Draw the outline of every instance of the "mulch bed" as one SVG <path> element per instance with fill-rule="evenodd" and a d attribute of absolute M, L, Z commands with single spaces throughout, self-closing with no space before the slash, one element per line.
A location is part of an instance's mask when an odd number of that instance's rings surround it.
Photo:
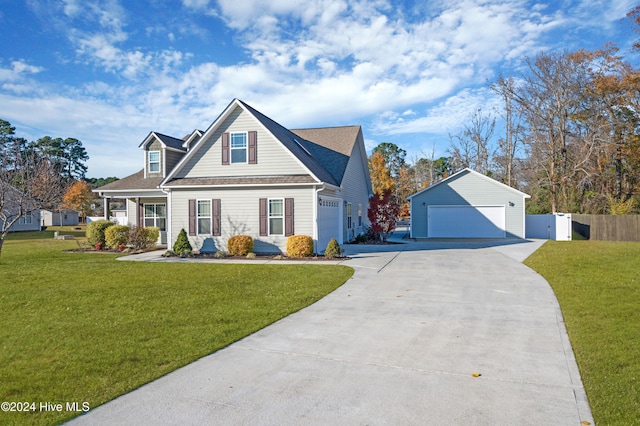
<path fill-rule="evenodd" d="M 256 254 L 256 257 L 251 258 L 244 256 L 234 256 L 228 255 L 224 257 L 217 257 L 212 253 L 196 253 L 191 256 L 191 258 L 200 259 L 237 260 L 245 260 L 249 261 L 254 260 L 270 260 L 293 261 L 316 261 L 320 262 L 325 261 L 334 261 L 349 260 L 350 257 L 343 256 L 332 258 L 326 258 L 323 256 L 313 256 L 297 258 L 289 257 L 279 254 Z"/>

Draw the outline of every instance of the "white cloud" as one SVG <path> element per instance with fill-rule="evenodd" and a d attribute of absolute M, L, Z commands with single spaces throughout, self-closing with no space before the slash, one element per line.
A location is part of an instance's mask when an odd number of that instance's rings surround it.
<path fill-rule="evenodd" d="M 182 0 L 182 3 L 185 7 L 194 9 L 198 10 L 205 9 L 209 6 L 209 0 Z"/>
<path fill-rule="evenodd" d="M 500 100 L 487 89 L 472 90 L 466 89 L 431 107 L 422 115 L 413 113 L 409 118 L 406 114 L 400 114 L 390 111 L 380 116 L 374 127 L 374 132 L 394 135 L 414 133 L 443 134 L 455 133 L 465 125 L 473 113 L 480 107 L 487 114 L 496 115 L 496 110 L 501 109 Z"/>
<path fill-rule="evenodd" d="M 0 82 L 13 82 L 21 80 L 28 75 L 35 74 L 42 72 L 45 68 L 31 65 L 21 60 L 11 62 L 10 68 L 0 68 Z"/>
<path fill-rule="evenodd" d="M 59 10 L 66 20 L 64 31 L 75 47 L 78 61 L 100 67 L 117 83 L 106 83 L 98 79 L 56 89 L 45 84 L 37 86 L 25 79 L 44 70 L 25 61 L 0 70 L 3 91 L 11 93 L 37 93 L 30 103 L 42 104 L 43 113 L 34 125 L 52 132 L 73 126 L 80 138 L 92 129 L 91 148 L 103 149 L 102 143 L 135 147 L 150 129 L 179 136 L 196 128 L 205 128 L 235 96 L 242 99 L 289 127 L 373 123 L 364 130 L 370 144 L 374 136 L 447 133 L 455 131 L 479 105 L 494 106 L 487 84 L 501 71 L 508 73 L 523 57 L 545 47 L 541 40 L 555 30 L 577 27 L 576 21 L 583 19 L 582 26 L 606 24 L 594 21 L 599 17 L 577 15 L 577 2 L 609 14 L 606 20 L 621 17 L 632 0 L 624 0 L 611 7 L 598 0 L 563 0 L 562 5 L 522 0 L 450 0 L 418 2 L 409 9 L 389 0 L 218 0 L 182 0 L 183 9 L 176 12 L 176 22 L 160 23 L 132 15 L 115 0 L 95 1 L 64 0 Z M 191 46 L 180 44 L 195 34 L 206 44 L 223 32 L 232 34 L 224 49 L 240 51 L 233 61 L 224 62 L 213 48 L 204 55 L 188 53 Z M 4 101 L 26 113 L 25 105 L 5 97 Z M 151 40 L 170 41 L 170 48 L 151 45 Z M 67 113 L 58 115 L 52 106 L 57 102 Z M 207 28 L 202 19 L 215 19 L 215 24 Z M 91 174 L 94 167 L 101 167 L 91 156 Z M 115 137 L 112 123 L 121 123 Z M 223 29 L 218 18 L 228 25 Z"/>

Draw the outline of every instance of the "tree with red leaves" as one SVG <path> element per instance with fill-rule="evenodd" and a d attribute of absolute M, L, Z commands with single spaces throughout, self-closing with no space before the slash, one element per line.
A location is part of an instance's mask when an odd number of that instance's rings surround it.
<path fill-rule="evenodd" d="M 382 237 L 382 241 L 386 242 L 388 235 L 394 230 L 400 209 L 399 204 L 393 195 L 391 189 L 386 189 L 380 194 L 374 194 L 369 200 L 369 204 L 368 217 L 371 223 L 372 228 L 374 232 Z"/>

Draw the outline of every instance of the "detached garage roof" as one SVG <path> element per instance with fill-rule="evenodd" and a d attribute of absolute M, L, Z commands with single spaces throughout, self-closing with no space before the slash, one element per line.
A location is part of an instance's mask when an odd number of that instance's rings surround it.
<path fill-rule="evenodd" d="M 468 168 L 462 170 L 414 194 L 408 197 L 409 200 L 442 184 L 446 182 L 455 178 L 464 173 L 470 173 L 485 180 L 490 183 L 496 185 L 500 186 L 515 193 L 516 194 L 525 198 L 530 198 L 530 195 L 504 184 L 494 179 Z"/>

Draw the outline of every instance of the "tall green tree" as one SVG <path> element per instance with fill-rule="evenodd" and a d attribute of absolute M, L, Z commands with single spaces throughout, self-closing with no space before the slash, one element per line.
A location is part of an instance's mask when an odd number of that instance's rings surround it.
<path fill-rule="evenodd" d="M 53 138 L 49 136 L 45 136 L 37 141 L 34 145 L 34 149 L 43 157 L 49 159 L 59 172 L 64 179 L 83 179 L 86 174 L 87 168 L 84 163 L 90 158 L 80 140 L 73 138 Z"/>
<path fill-rule="evenodd" d="M 382 142 L 372 150 L 372 154 L 377 152 L 381 154 L 388 169 L 392 177 L 398 177 L 401 169 L 406 163 L 405 156 L 406 158 L 406 151 L 393 143 L 387 142 Z"/>

